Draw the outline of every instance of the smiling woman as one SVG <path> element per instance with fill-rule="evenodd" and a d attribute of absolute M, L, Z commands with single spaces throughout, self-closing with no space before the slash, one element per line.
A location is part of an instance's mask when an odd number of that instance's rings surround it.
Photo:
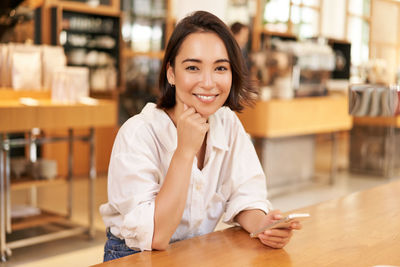
<path fill-rule="evenodd" d="M 172 109 L 166 110 L 176 125 L 176 120 L 183 111 L 184 104 L 195 109 L 201 116 L 207 119 L 210 115 L 214 114 L 225 102 L 228 97 L 231 88 L 232 80 L 232 74 L 230 66 L 228 54 L 223 42 L 216 34 L 204 32 L 202 33 L 194 33 L 188 36 L 182 45 L 180 51 L 175 60 L 174 68 L 168 64 L 167 73 L 167 77 L 170 84 L 175 86 L 176 104 Z"/>
<path fill-rule="evenodd" d="M 238 223 L 250 233 L 282 217 L 279 211 L 270 211 L 271 206 L 267 198 L 266 179 L 251 141 L 233 110 L 240 111 L 245 103 L 250 103 L 255 91 L 250 82 L 240 49 L 229 29 L 221 20 L 208 12 L 198 11 L 178 23 L 168 43 L 159 79 L 159 86 L 162 94 L 158 104 L 147 104 L 140 114 L 129 119 L 121 128 L 116 138 L 110 161 L 108 180 L 108 202 L 99 208 L 107 228 L 107 239 L 104 257 L 106 261 L 146 250 L 162 250 L 167 248 L 169 243 L 212 232 L 224 213 L 224 223 Z M 261 233 L 257 236 L 264 245 L 280 249 L 289 242 L 293 229 L 298 229 L 302 226 L 295 220 L 288 229 L 274 229 Z"/>
<path fill-rule="evenodd" d="M 158 104 L 159 108 L 169 109 L 174 107 L 176 102 L 175 91 L 167 76 L 169 67 L 175 68 L 175 64 L 180 64 L 177 62 L 177 55 L 182 49 L 182 43 L 191 37 L 192 34 L 199 33 L 205 33 L 214 34 L 214 40 L 206 45 L 209 50 L 202 48 L 202 45 L 191 44 L 186 46 L 187 51 L 194 53 L 198 52 L 202 49 L 202 57 L 207 56 L 213 50 L 214 56 L 218 53 L 215 49 L 219 48 L 222 53 L 218 55 L 226 58 L 220 58 L 228 61 L 232 78 L 231 90 L 227 99 L 223 105 L 228 106 L 233 110 L 238 111 L 243 110 L 243 105 L 252 104 L 257 92 L 253 86 L 251 81 L 239 46 L 231 33 L 230 29 L 220 20 L 216 17 L 206 12 L 195 12 L 196 16 L 190 16 L 182 20 L 176 27 L 168 43 L 161 70 L 159 80 L 159 85 L 162 95 Z M 195 59 L 191 53 L 188 59 Z M 220 46 L 222 42 L 224 49 Z M 218 39 L 218 43 L 213 41 Z"/>

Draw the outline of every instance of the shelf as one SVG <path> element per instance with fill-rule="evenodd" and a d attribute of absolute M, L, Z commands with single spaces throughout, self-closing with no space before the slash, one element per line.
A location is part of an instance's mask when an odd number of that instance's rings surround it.
<path fill-rule="evenodd" d="M 98 99 L 117 99 L 118 95 L 118 93 L 119 89 L 112 90 L 111 88 L 111 90 L 103 91 L 90 91 L 90 97 L 92 97 Z"/>
<path fill-rule="evenodd" d="M 33 187 L 50 186 L 61 184 L 66 184 L 67 180 L 63 178 L 57 178 L 49 180 L 37 180 L 29 178 L 20 178 L 22 179 L 15 180 L 11 180 L 11 189 L 14 190 L 18 190 L 25 189 Z"/>
<path fill-rule="evenodd" d="M 137 18 L 141 19 L 152 20 L 166 20 L 166 15 L 154 16 L 150 14 L 151 15 L 146 15 L 138 14 L 134 12 L 131 12 L 130 14 L 133 19 L 137 19 Z M 166 11 L 163 12 L 166 13 Z"/>
<path fill-rule="evenodd" d="M 93 65 L 95 66 L 85 64 L 81 64 L 67 63 L 67 66 L 74 67 L 86 67 L 90 69 L 100 69 L 109 67 L 111 65 Z M 90 90 L 92 90 L 91 87 Z"/>
<path fill-rule="evenodd" d="M 159 51 L 141 52 L 137 52 L 130 49 L 124 49 L 123 52 L 123 57 L 126 58 L 131 58 L 141 56 L 162 60 L 164 56 L 164 51 Z"/>
<path fill-rule="evenodd" d="M 273 37 L 280 37 L 289 39 L 293 39 L 295 40 L 298 38 L 295 35 L 285 32 L 270 31 L 265 29 L 264 28 L 261 32 L 262 35 L 265 35 Z"/>
<path fill-rule="evenodd" d="M 42 211 L 40 215 L 31 216 L 27 217 L 12 219 L 12 225 L 11 223 L 12 231 L 15 231 L 34 227 L 46 224 L 57 222 L 61 222 L 66 220 L 65 216 L 63 216 L 52 213 Z"/>
<path fill-rule="evenodd" d="M 117 49 L 117 47 L 116 46 L 111 48 L 104 47 L 100 47 L 80 46 L 76 45 L 66 44 L 65 46 L 64 44 L 64 49 L 67 50 L 82 49 L 93 50 L 107 52 L 114 52 L 112 51 Z"/>
<path fill-rule="evenodd" d="M 50 28 L 50 38 L 52 44 L 60 44 L 60 36 L 61 32 L 65 33 L 65 43 L 63 38 L 62 46 L 68 57 L 67 62 L 68 66 L 88 67 L 91 71 L 89 73 L 89 86 L 91 90 L 95 87 L 105 87 L 112 82 L 111 87 L 119 87 L 122 82 L 122 77 L 121 72 L 122 68 L 120 48 L 121 36 L 120 37 L 121 27 L 121 11 L 115 12 L 111 7 L 103 6 L 91 7 L 83 3 L 70 3 L 62 1 L 50 6 L 49 10 Z M 69 57 L 68 53 L 78 49 L 85 50 L 85 54 L 94 51 L 106 53 L 108 58 L 112 58 L 116 73 L 116 82 L 114 86 L 114 70 L 111 76 L 106 75 L 99 86 L 94 86 L 93 82 L 93 76 L 99 74 L 91 70 L 106 68 L 106 65 L 100 65 L 90 66 L 86 64 L 73 64 Z M 72 45 L 68 39 L 70 34 L 85 35 L 85 45 Z M 102 46 L 100 39 L 105 36 L 113 40 L 113 47 Z M 85 63 L 81 62 L 76 61 L 76 63 Z"/>
<path fill-rule="evenodd" d="M 69 33 L 79 34 L 94 35 L 100 35 L 115 36 L 113 37 L 117 36 L 114 32 L 96 31 L 91 31 L 78 29 L 70 28 L 62 28 L 61 31 L 65 31 Z"/>
<path fill-rule="evenodd" d="M 117 17 L 121 15 L 121 11 L 112 9 L 110 6 L 91 6 L 84 3 L 70 2 L 63 1 L 59 1 L 56 6 L 61 8 L 65 11 L 77 12 L 82 13 L 87 13 L 97 15 L 109 16 L 113 16 Z"/>

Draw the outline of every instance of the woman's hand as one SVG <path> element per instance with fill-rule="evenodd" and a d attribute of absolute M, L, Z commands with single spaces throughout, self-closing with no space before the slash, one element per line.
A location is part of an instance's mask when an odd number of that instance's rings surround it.
<path fill-rule="evenodd" d="M 292 230 L 301 230 L 301 224 L 297 221 L 293 221 L 289 228 L 269 229 L 261 233 L 257 236 L 263 244 L 273 248 L 282 248 L 289 242 L 292 235 Z M 267 215 L 265 217 L 264 225 L 267 225 L 283 218 L 280 211 L 276 210 L 272 211 Z"/>
<path fill-rule="evenodd" d="M 209 129 L 209 125 L 207 122 L 206 118 L 204 118 L 192 107 L 188 107 L 184 103 L 184 111 L 179 117 L 177 121 L 177 127 L 178 141 L 177 150 L 183 153 L 188 156 L 195 156 L 200 149 L 203 142 L 206 134 Z"/>

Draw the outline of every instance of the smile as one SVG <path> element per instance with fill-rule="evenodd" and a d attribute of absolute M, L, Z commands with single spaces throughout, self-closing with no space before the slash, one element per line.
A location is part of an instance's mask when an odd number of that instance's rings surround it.
<path fill-rule="evenodd" d="M 204 95 L 194 94 L 197 98 L 203 102 L 211 102 L 219 95 Z"/>

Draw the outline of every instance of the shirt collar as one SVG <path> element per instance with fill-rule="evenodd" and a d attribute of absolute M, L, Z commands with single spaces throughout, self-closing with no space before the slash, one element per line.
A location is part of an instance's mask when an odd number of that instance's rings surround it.
<path fill-rule="evenodd" d="M 150 121 L 153 129 L 154 127 L 156 133 L 159 133 L 157 137 L 166 150 L 171 153 L 175 151 L 177 147 L 177 130 L 173 122 L 164 110 L 157 108 L 154 103 L 148 103 L 143 109 L 141 113 L 146 117 L 146 120 Z M 216 113 L 209 117 L 210 129 L 208 133 L 209 137 L 208 136 L 207 140 L 210 146 L 223 150 L 229 150 L 228 139 L 222 116 L 221 107 Z"/>
<path fill-rule="evenodd" d="M 210 141 L 210 145 L 219 149 L 223 150 L 227 150 L 229 149 L 228 142 L 227 129 L 226 130 L 227 125 L 224 125 L 223 117 L 222 116 L 224 107 L 222 107 L 214 114 L 209 117 L 209 119 L 210 129 L 208 133 L 210 138 L 207 140 Z"/>

